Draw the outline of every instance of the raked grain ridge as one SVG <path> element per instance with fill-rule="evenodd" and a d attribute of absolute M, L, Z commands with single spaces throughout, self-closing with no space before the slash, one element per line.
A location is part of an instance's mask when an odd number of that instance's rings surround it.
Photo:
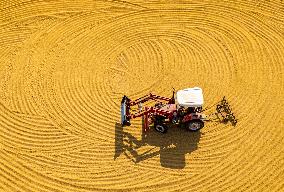
<path fill-rule="evenodd" d="M 24 0 L 18 1 L 9 0 L 0 2 L 0 157 L 0 191 L 271 191 L 282 191 L 284 187 L 284 162 L 283 147 L 284 143 L 283 108 L 284 25 L 284 3 L 280 1 L 202 1 L 183 1 L 178 3 L 154 1 L 70 1 Z M 137 98 L 151 92 L 170 97 L 172 87 L 179 89 L 193 86 L 203 87 L 206 113 L 213 113 L 215 104 L 226 95 L 239 122 L 236 127 L 226 124 L 210 122 L 198 133 L 189 133 L 183 130 L 171 129 L 167 135 L 161 135 L 151 131 L 147 139 L 147 143 L 141 143 L 141 121 L 134 121 L 132 126 L 122 131 L 117 123 L 120 118 L 120 99 L 125 94 L 132 98 Z"/>

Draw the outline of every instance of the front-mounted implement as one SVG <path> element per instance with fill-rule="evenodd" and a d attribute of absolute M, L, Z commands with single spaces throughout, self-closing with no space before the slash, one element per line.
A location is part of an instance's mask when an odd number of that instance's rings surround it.
<path fill-rule="evenodd" d="M 159 100 L 168 102 L 169 105 L 173 102 L 172 98 L 163 97 L 150 93 L 150 94 L 140 98 L 132 101 L 128 97 L 124 95 L 121 102 L 121 122 L 122 126 L 127 126 L 131 125 L 131 124 L 130 120 L 139 117 L 143 117 L 144 123 L 144 129 L 147 130 L 149 125 L 150 123 L 151 125 L 151 120 L 150 116 L 154 114 L 157 115 L 166 116 L 170 115 L 168 111 L 161 110 L 157 108 L 158 103 L 153 107 L 145 107 L 143 110 L 142 104 L 150 100 Z M 130 108 L 136 105 L 138 106 L 139 112 L 137 112 L 133 114 L 130 113 Z"/>
<path fill-rule="evenodd" d="M 130 120 L 131 116 L 130 115 L 130 99 L 126 96 L 124 95 L 121 102 L 121 123 L 123 126 L 127 125 L 125 126 L 129 126 L 131 125 Z"/>

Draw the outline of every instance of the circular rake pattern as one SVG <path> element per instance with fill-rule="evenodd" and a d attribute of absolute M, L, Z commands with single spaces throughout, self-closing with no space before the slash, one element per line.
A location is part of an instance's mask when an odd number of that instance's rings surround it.
<path fill-rule="evenodd" d="M 239 4 L 239 8 L 234 8 L 233 3 L 205 4 L 188 4 L 181 10 L 178 5 L 170 4 L 166 5 L 154 4 L 148 5 L 151 9 L 146 9 L 147 5 L 116 2 L 100 3 L 96 6 L 87 1 L 80 4 L 73 3 L 49 2 L 43 8 L 41 2 L 6 5 L 2 10 L 7 16 L 18 10 L 10 20 L 2 13 L 0 17 L 4 29 L 10 32 L 8 36 L 0 32 L 0 39 L 4 45 L 0 65 L 1 89 L 0 99 L 1 151 L 4 189 L 11 191 L 97 191 L 101 190 L 118 191 L 132 190 L 137 191 L 222 191 L 226 190 L 233 191 L 278 191 L 283 184 L 283 175 L 281 147 L 283 143 L 283 134 L 278 106 L 284 105 L 280 99 L 283 92 L 282 84 L 284 39 L 280 29 L 283 23 L 281 11 L 271 14 L 280 4 L 267 4 L 264 12 L 260 8 L 253 12 L 254 4 Z M 149 133 L 144 144 L 139 139 L 142 125 L 135 120 L 132 126 L 121 131 L 116 123 L 119 118 L 120 99 L 124 94 L 134 99 L 151 92 L 170 97 L 172 86 L 177 89 L 198 86 L 203 88 L 206 108 L 219 101 L 226 96 L 238 121 L 237 127 L 209 121 L 199 133 L 189 133 L 179 129 L 169 129 L 168 133 L 162 136 L 153 132 Z M 114 159 L 117 147 L 121 149 L 121 154 Z M 271 23 L 267 22 L 266 17 L 271 18 Z M 41 16 L 35 16 L 36 10 Z M 122 138 L 122 143 L 116 142 Z"/>

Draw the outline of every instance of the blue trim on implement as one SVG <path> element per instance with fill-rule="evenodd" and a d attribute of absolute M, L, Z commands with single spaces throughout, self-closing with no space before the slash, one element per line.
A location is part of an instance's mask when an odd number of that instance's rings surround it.
<path fill-rule="evenodd" d="M 129 115 L 128 117 L 130 108 L 129 103 L 130 99 L 126 96 L 124 95 L 121 102 L 121 125 L 124 126 L 124 125 L 129 126 L 131 125 Z"/>

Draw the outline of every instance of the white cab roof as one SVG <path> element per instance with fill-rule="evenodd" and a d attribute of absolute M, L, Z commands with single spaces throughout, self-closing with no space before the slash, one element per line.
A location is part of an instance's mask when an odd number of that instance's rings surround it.
<path fill-rule="evenodd" d="M 178 105 L 186 107 L 200 107 L 202 106 L 204 101 L 203 100 L 203 96 L 202 89 L 198 87 L 193 87 L 195 88 L 189 88 L 177 91 L 176 96 L 176 101 Z"/>

